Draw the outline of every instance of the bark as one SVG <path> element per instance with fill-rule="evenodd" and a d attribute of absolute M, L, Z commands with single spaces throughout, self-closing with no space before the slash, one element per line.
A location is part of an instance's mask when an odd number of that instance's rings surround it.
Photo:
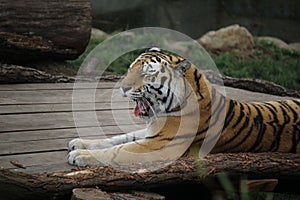
<path fill-rule="evenodd" d="M 33 199 L 33 194 L 35 199 L 53 199 L 53 197 L 58 199 L 63 198 L 70 197 L 72 189 L 84 187 L 98 187 L 104 190 L 134 190 L 138 189 L 142 190 L 164 186 L 189 183 L 193 184 L 197 183 L 201 183 L 208 178 L 216 178 L 221 173 L 227 173 L 229 177 L 239 180 L 241 176 L 246 176 L 250 179 L 272 179 L 272 178 L 288 180 L 296 180 L 300 178 L 300 154 L 276 153 L 237 153 L 239 154 L 228 153 L 224 154 L 220 153 L 208 155 L 205 160 L 199 161 L 186 157 L 180 159 L 168 166 L 156 171 L 148 171 L 144 170 L 137 173 L 128 173 L 117 170 L 111 167 L 78 168 L 71 171 L 65 172 L 34 174 L 29 174 L 2 169 L 0 171 L 0 184 L 1 194 L 8 199 Z M 153 163 L 154 166 L 162 163 Z"/>
<path fill-rule="evenodd" d="M 100 81 L 116 81 L 120 80 L 123 76 L 116 75 L 111 73 L 105 72 L 100 76 L 96 76 L 91 75 L 90 77 L 85 77 L 70 75 L 59 73 L 48 72 L 49 70 L 45 70 L 46 67 L 54 69 L 51 65 L 55 65 L 55 69 L 59 71 L 59 67 L 63 67 L 66 68 L 70 67 L 68 63 L 64 62 L 47 61 L 47 64 L 42 64 L 44 69 L 36 69 L 32 67 L 25 67 L 17 65 L 11 64 L 0 64 L 0 84 L 8 84 L 13 83 L 11 84 L 22 83 L 60 83 L 73 82 L 76 80 L 87 82 Z"/>
<path fill-rule="evenodd" d="M 0 6 L 2 11 L 0 15 L 0 57 L 2 61 L 17 62 L 17 63 L 34 59 L 75 59 L 84 51 L 89 41 L 91 28 L 91 6 L 89 0 L 68 0 L 64 1 L 56 0 L 43 1 L 37 0 L 0 0 Z"/>
<path fill-rule="evenodd" d="M 207 78 L 211 83 L 218 84 L 223 84 L 226 86 L 243 89 L 251 91 L 265 93 L 280 96 L 289 96 L 293 97 L 300 98 L 300 91 L 289 89 L 271 82 L 253 78 L 235 78 L 220 74 L 210 70 L 208 70 L 204 72 Z"/>
<path fill-rule="evenodd" d="M 0 64 L 0 83 L 6 83 L 4 84 L 11 83 L 53 83 L 70 82 L 74 82 L 75 78 L 62 75 L 56 75 L 52 74 L 32 68 L 28 67 L 24 67 L 16 65 Z"/>

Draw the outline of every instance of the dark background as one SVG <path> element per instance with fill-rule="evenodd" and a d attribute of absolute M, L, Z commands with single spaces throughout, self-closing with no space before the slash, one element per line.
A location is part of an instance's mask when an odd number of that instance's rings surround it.
<path fill-rule="evenodd" d="M 208 31 L 216 29 L 233 24 L 238 24 L 246 27 L 254 36 L 272 36 L 280 38 L 288 42 L 300 42 L 300 0 L 205 0 L 114 0 L 92 0 L 93 16 L 93 26 L 108 32 L 116 31 L 121 31 L 138 27 L 152 26 L 156 26 L 174 29 L 186 34 L 195 39 L 198 38 Z"/>

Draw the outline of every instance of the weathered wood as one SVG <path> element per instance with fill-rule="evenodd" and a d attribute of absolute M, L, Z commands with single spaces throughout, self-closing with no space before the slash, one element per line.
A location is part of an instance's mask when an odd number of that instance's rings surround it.
<path fill-rule="evenodd" d="M 113 200 L 110 195 L 105 192 L 100 190 L 101 189 L 91 188 L 76 188 L 72 190 L 72 195 L 71 200 Z"/>
<path fill-rule="evenodd" d="M 72 188 L 97 186 L 102 189 L 109 190 L 141 189 L 157 187 L 164 185 L 190 183 L 200 183 L 208 177 L 216 177 L 220 172 L 224 173 L 228 173 L 229 177 L 237 179 L 246 174 L 248 178 L 253 179 L 271 178 L 273 177 L 295 180 L 300 178 L 300 155 L 283 153 L 247 153 L 231 154 L 233 153 L 223 154 L 216 154 L 208 155 L 205 160 L 199 161 L 195 163 L 194 159 L 186 157 L 180 159 L 168 166 L 155 171 L 149 171 L 145 170 L 139 173 L 129 173 L 116 170 L 111 167 L 80 168 L 65 172 L 33 174 L 28 174 L 2 169 L 0 171 L 0 183 L 1 193 L 9 194 L 12 190 L 11 188 L 18 189 L 23 198 L 30 194 L 35 193 L 36 198 L 43 196 L 46 199 L 53 198 L 53 196 L 62 197 L 70 194 Z M 150 163 L 155 165 L 163 163 Z M 132 165 L 127 169 L 132 169 Z"/>
<path fill-rule="evenodd" d="M 164 196 L 154 193 L 138 191 L 133 191 L 124 193 L 118 192 L 113 192 L 107 193 L 99 189 L 93 188 L 77 188 L 72 190 L 72 196 L 71 200 L 165 200 Z"/>
<path fill-rule="evenodd" d="M 0 0 L 0 6 L 3 12 L 1 12 L 0 31 L 0 56 L 2 61 L 7 60 L 17 62 L 34 59 L 38 60 L 54 58 L 55 59 L 73 59 L 78 57 L 85 49 L 90 37 L 91 25 L 91 5 L 89 0 L 69 0 L 65 1 L 53 0 L 46 1 L 32 0 L 17 0 L 13 1 L 7 0 Z"/>
<path fill-rule="evenodd" d="M 50 83 L 69 82 L 74 82 L 75 78 L 62 75 L 55 75 L 29 67 L 24 67 L 16 65 L 14 65 L 0 64 L 0 83 L 6 83 L 4 84 L 11 83 L 41 83 L 46 82 Z M 1 37 L 1 32 L 0 34 L 0 39 Z M 0 52 L 0 57 L 1 55 L 1 50 Z"/>
<path fill-rule="evenodd" d="M 94 82 L 97 81 L 116 81 L 120 80 L 122 76 L 111 74 L 104 73 L 100 76 L 95 76 L 91 75 L 87 76 L 81 76 L 67 75 L 60 73 L 47 72 L 47 68 L 46 70 L 41 69 L 41 70 L 34 68 L 30 67 L 31 65 L 25 67 L 13 64 L 0 64 L 0 84 L 7 84 L 12 83 L 10 84 L 25 83 L 72 83 L 76 81 Z M 52 63 L 63 65 L 60 67 L 71 65 L 63 61 L 58 62 L 48 61 L 44 61 L 48 63 L 48 67 L 52 67 Z M 44 65 L 35 64 L 37 68 L 39 68 Z M 68 66 L 71 67 L 73 66 Z"/>
<path fill-rule="evenodd" d="M 20 171 L 28 173 L 29 170 L 30 172 L 30 168 L 37 167 L 43 168 L 46 166 L 56 164 L 56 165 L 60 165 L 64 163 L 67 165 L 66 160 L 61 159 L 67 156 L 67 152 L 66 150 L 64 151 L 59 151 L 47 152 L 39 153 L 23 154 L 7 156 L 1 156 L 0 159 L 0 167 L 3 168 L 12 169 L 16 169 Z M 15 166 L 11 164 L 11 160 L 19 163 L 25 167 L 27 169 L 23 169 Z M 70 171 L 72 167 L 72 166 L 68 165 L 69 169 Z M 43 172 L 41 171 L 35 171 L 34 173 Z"/>
<path fill-rule="evenodd" d="M 243 89 L 251 91 L 264 93 L 281 96 L 288 96 L 300 98 L 300 92 L 296 90 L 286 88 L 272 82 L 267 81 L 254 78 L 238 78 L 230 77 L 225 75 L 219 74 L 213 71 L 209 70 L 208 70 L 204 72 L 207 78 L 211 83 L 218 84 L 223 84 L 226 86 Z"/>
<path fill-rule="evenodd" d="M 81 137 L 90 138 L 100 137 L 99 132 L 99 128 L 98 126 L 96 127 L 79 127 L 75 128 L 75 127 L 71 128 L 55 129 L 37 130 L 21 131 L 4 132 L 0 134 L 0 144 L 2 143 L 17 142 L 24 142 L 25 145 L 27 141 L 29 141 L 50 140 L 55 139 L 70 138 L 71 139 L 79 136 L 77 131 L 80 131 L 81 135 L 80 134 Z M 120 126 L 116 125 L 103 125 L 101 128 L 107 137 L 108 136 L 116 135 L 124 133 L 124 130 L 133 131 L 137 130 L 136 129 L 132 124 L 127 124 L 129 125 L 124 125 Z"/>
<path fill-rule="evenodd" d="M 77 123 L 75 127 L 74 116 L 75 114 L 71 112 L 45 113 L 26 114 L 20 115 L 0 115 L 0 122 L 2 122 L 0 125 L 0 133 L 4 132 L 13 131 L 37 130 L 56 129 L 68 128 L 83 127 L 94 127 L 106 125 L 126 125 L 135 123 L 140 124 L 144 124 L 146 123 L 142 120 L 133 116 L 131 110 L 117 110 L 112 113 L 111 111 L 95 111 L 77 112 L 76 115 L 84 117 L 77 121 Z M 97 119 L 94 118 L 94 113 L 97 117 Z M 125 117 L 119 117 L 123 115 Z"/>
<path fill-rule="evenodd" d="M 93 110 L 98 111 L 105 111 L 113 109 L 116 110 L 126 110 L 131 109 L 135 106 L 133 102 L 119 102 L 112 105 L 113 104 L 109 102 L 105 102 L 103 103 L 95 103 L 95 109 L 91 109 L 91 106 L 86 104 L 87 103 L 76 103 L 72 104 L 68 103 L 62 104 L 37 104 L 19 105 L 13 104 L 15 105 L 0 105 L 0 115 L 17 114 L 22 114 L 39 113 L 43 113 L 64 112 L 68 112 L 89 111 Z"/>
<path fill-rule="evenodd" d="M 73 103 L 102 102 L 109 102 L 128 101 L 129 99 L 122 97 L 120 92 L 116 89 L 113 90 L 109 89 L 97 89 L 96 91 L 93 89 L 79 89 L 75 91 L 76 95 L 74 94 L 75 98 L 73 98 L 73 90 L 46 90 L 24 91 L 1 91 L 0 101 L 0 105 L 3 104 L 25 104 L 58 103 Z M 95 98 L 91 99 L 94 91 L 95 93 Z"/>
<path fill-rule="evenodd" d="M 119 83 L 115 82 L 76 82 L 78 83 L 63 83 L 56 84 L 50 83 L 52 84 L 47 83 L 31 84 L 1 84 L 0 87 L 0 91 L 25 91 L 44 90 L 64 90 L 83 89 L 94 89 L 96 84 L 96 89 L 118 89 L 119 87 Z M 75 85 L 75 84 L 76 84 L 76 88 Z"/>
<path fill-rule="evenodd" d="M 274 191 L 274 190 L 278 183 L 278 179 L 263 179 L 259 180 L 242 180 L 241 185 L 244 184 L 247 186 L 247 191 L 250 192 L 270 192 Z M 238 190 L 241 191 L 241 190 L 242 189 Z"/>

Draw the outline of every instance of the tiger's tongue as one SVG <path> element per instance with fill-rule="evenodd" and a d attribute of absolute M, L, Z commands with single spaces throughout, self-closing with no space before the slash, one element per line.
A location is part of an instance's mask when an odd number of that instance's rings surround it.
<path fill-rule="evenodd" d="M 147 103 L 142 102 L 138 102 L 136 105 L 136 107 L 134 109 L 134 114 L 136 117 L 140 115 L 143 110 L 143 109 L 147 109 L 149 107 Z"/>
<path fill-rule="evenodd" d="M 136 107 L 134 109 L 134 114 L 136 117 L 139 116 L 140 112 L 141 112 L 138 105 L 136 105 Z"/>

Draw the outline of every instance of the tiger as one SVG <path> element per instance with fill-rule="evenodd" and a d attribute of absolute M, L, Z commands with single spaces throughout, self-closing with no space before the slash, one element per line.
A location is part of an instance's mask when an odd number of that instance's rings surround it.
<path fill-rule="evenodd" d="M 129 156 L 128 151 L 137 155 L 158 151 L 169 145 L 170 151 L 161 151 L 161 159 L 169 158 L 168 154 L 178 154 L 178 157 L 197 155 L 208 134 L 209 130 L 213 130 L 208 138 L 216 140 L 215 145 L 211 148 L 210 153 L 264 152 L 273 152 L 300 153 L 300 99 L 292 99 L 280 101 L 256 102 L 242 102 L 227 97 L 220 92 L 211 84 L 207 80 L 203 72 L 188 60 L 178 55 L 162 51 L 158 48 L 154 47 L 141 54 L 130 64 L 127 74 L 121 82 L 120 90 L 124 97 L 129 97 L 136 105 L 133 112 L 135 116 L 139 117 L 145 121 L 147 128 L 109 138 L 93 140 L 73 139 L 68 144 L 68 162 L 72 165 L 80 166 L 107 165 L 118 162 L 129 163 L 141 162 L 142 156 Z M 185 148 L 181 146 L 185 141 L 190 141 Z M 184 119 L 184 128 L 180 125 Z M 158 160 L 160 156 L 156 156 Z"/>

